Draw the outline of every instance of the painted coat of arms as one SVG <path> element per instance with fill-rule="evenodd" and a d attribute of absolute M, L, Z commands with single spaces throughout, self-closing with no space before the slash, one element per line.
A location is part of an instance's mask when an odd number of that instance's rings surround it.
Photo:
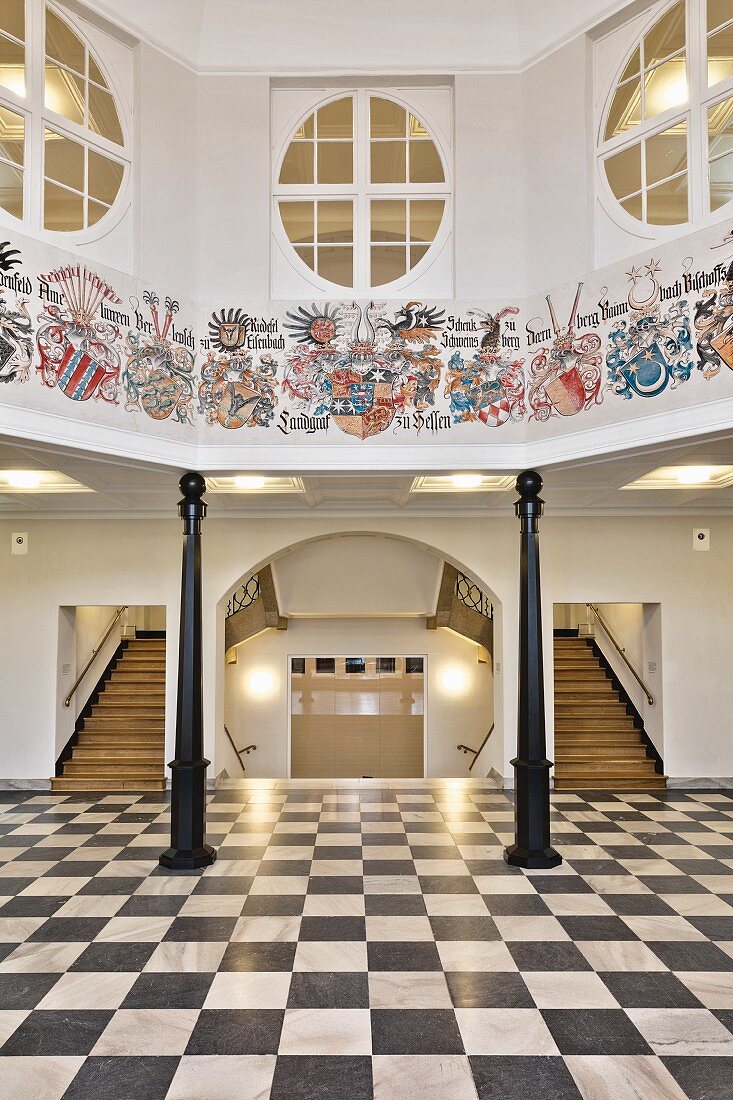
<path fill-rule="evenodd" d="M 606 354 L 606 363 L 609 373 L 609 389 L 626 399 L 630 399 L 635 395 L 645 398 L 657 396 L 669 386 L 673 388 L 689 380 L 692 369 L 692 343 L 686 301 L 679 300 L 663 312 L 660 303 L 660 286 L 657 275 L 661 265 L 653 259 L 642 269 L 633 268 L 628 274 L 631 284 L 628 294 L 629 318 L 618 322 L 609 334 L 609 349 Z M 651 284 L 645 299 L 638 298 L 635 290 L 640 279 Z"/>
<path fill-rule="evenodd" d="M 169 337 L 173 317 L 179 309 L 179 303 L 167 297 L 164 303 L 165 312 L 162 323 L 159 312 L 159 298 L 154 292 L 145 291 L 142 298 L 150 309 L 153 328 L 152 334 L 129 330 L 126 340 L 128 353 L 122 376 L 126 397 L 126 410 L 141 409 L 154 420 L 163 420 L 171 417 L 179 423 L 193 423 L 192 408 L 194 397 L 194 355 L 188 348 L 173 343 Z"/>
<path fill-rule="evenodd" d="M 112 287 L 87 268 L 77 265 L 57 268 L 41 278 L 47 283 L 57 286 L 65 306 L 46 301 L 44 311 L 39 317 L 40 326 L 36 336 L 40 357 L 39 371 L 43 385 L 59 388 L 70 400 L 83 401 L 92 398 L 116 405 L 120 373 L 120 354 L 115 344 L 122 334 L 117 325 L 96 316 L 102 302 L 122 304 Z"/>
<path fill-rule="evenodd" d="M 27 299 L 23 298 L 17 300 L 15 310 L 10 306 L 4 296 L 0 293 L 0 383 L 25 382 L 29 376 L 33 352 L 32 327 L 32 320 L 27 310 Z M 9 247 L 10 242 L 0 242 L 0 272 L 11 273 L 12 268 L 21 264 L 20 251 Z"/>
<path fill-rule="evenodd" d="M 490 427 L 499 427 L 508 422 L 521 420 L 526 413 L 525 397 L 524 360 L 507 358 L 501 347 L 501 320 L 509 314 L 518 312 L 515 307 L 507 307 L 495 315 L 477 311 L 469 311 L 479 316 L 484 333 L 479 350 L 470 359 L 465 359 L 459 350 L 454 353 L 449 360 L 443 396 L 448 398 L 454 424 L 478 420 Z"/>
<path fill-rule="evenodd" d="M 373 302 L 363 308 L 355 302 L 344 309 L 327 304 L 321 308 L 314 305 L 288 313 L 285 327 L 297 340 L 288 357 L 282 387 L 287 396 L 302 410 L 316 416 L 329 415 L 334 424 L 346 434 L 362 440 L 378 435 L 391 425 L 397 412 L 410 408 L 421 410 L 433 405 L 441 374 L 442 363 L 433 340 L 445 321 L 443 312 L 418 302 L 410 302 L 395 313 L 392 320 L 387 319 Z"/>
<path fill-rule="evenodd" d="M 697 336 L 698 367 L 708 379 L 718 374 L 724 362 L 733 371 L 733 261 L 727 269 L 723 278 L 707 299 L 696 303 L 694 318 L 694 324 Z"/>
<path fill-rule="evenodd" d="M 583 282 L 578 285 L 567 327 L 561 330 L 550 296 L 546 296 L 555 340 L 550 348 L 542 347 L 533 358 L 529 368 L 528 401 L 532 410 L 531 417 L 541 423 L 553 415 L 572 416 L 601 402 L 603 396 L 601 367 L 603 362 L 600 337 L 593 331 L 575 335 L 577 313 Z"/>
<path fill-rule="evenodd" d="M 209 425 L 217 424 L 228 429 L 237 429 L 243 427 L 268 427 L 272 421 L 277 400 L 275 389 L 278 364 L 270 352 L 260 354 L 258 364 L 254 365 L 252 354 L 245 347 L 250 318 L 240 310 L 229 309 L 213 314 L 209 326 L 210 341 L 220 354 L 211 349 L 201 371 L 201 382 L 198 393 L 200 409 Z"/>

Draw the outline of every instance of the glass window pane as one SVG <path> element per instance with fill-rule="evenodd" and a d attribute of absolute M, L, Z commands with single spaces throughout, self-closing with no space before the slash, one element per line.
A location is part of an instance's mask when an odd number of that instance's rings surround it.
<path fill-rule="evenodd" d="M 9 89 L 19 96 L 25 96 L 25 47 L 3 36 L 0 36 L 0 85 Z"/>
<path fill-rule="evenodd" d="M 651 224 L 662 225 L 682 224 L 688 221 L 688 199 L 687 174 L 647 190 L 647 222 Z"/>
<path fill-rule="evenodd" d="M 317 239 L 319 243 L 349 243 L 353 241 L 353 204 L 349 201 L 319 201 L 317 212 Z"/>
<path fill-rule="evenodd" d="M 373 200 L 371 204 L 371 240 L 375 242 L 405 242 L 407 231 L 407 205 L 405 200 Z"/>
<path fill-rule="evenodd" d="M 646 166 L 646 184 L 650 186 L 664 179 L 687 169 L 687 140 L 686 123 L 683 122 L 662 133 L 648 138 L 645 144 Z"/>
<path fill-rule="evenodd" d="M 335 658 L 316 658 L 315 665 L 315 672 L 321 674 L 335 674 Z"/>
<path fill-rule="evenodd" d="M 278 206 L 285 231 L 291 243 L 312 243 L 314 239 L 314 203 L 310 201 L 290 202 L 281 201 Z"/>
<path fill-rule="evenodd" d="M 619 81 L 623 81 L 639 73 L 640 69 L 640 49 L 638 46 L 634 51 L 621 76 Z"/>
<path fill-rule="evenodd" d="M 82 75 L 85 75 L 85 47 L 83 43 L 70 27 L 47 7 L 46 12 L 46 55 L 58 61 Z"/>
<path fill-rule="evenodd" d="M 723 80 L 733 76 L 733 23 L 708 39 L 708 85 L 711 86 Z M 733 5 L 731 5 L 731 14 L 733 14 Z"/>
<path fill-rule="evenodd" d="M 376 97 L 370 97 L 370 137 L 375 138 L 393 138 L 406 136 L 407 115 L 405 109 L 391 101 Z"/>
<path fill-rule="evenodd" d="M 409 250 L 410 256 L 410 269 L 414 268 L 419 263 L 429 250 L 430 245 L 412 245 Z"/>
<path fill-rule="evenodd" d="M 353 248 L 344 246 L 327 246 L 317 248 L 317 271 L 321 277 L 339 285 L 349 287 L 353 285 Z"/>
<path fill-rule="evenodd" d="M 403 276 L 406 272 L 406 247 L 398 246 L 376 245 L 371 247 L 371 283 L 374 287 L 387 284 Z"/>
<path fill-rule="evenodd" d="M 680 0 L 661 17 L 644 37 L 644 64 L 646 69 L 664 58 L 684 48 L 686 43 L 685 20 L 685 5 L 684 0 Z"/>
<path fill-rule="evenodd" d="M 87 225 L 90 226 L 95 224 L 100 221 L 108 211 L 108 207 L 102 204 L 96 202 L 90 199 L 88 202 L 88 208 Z"/>
<path fill-rule="evenodd" d="M 417 183 L 435 183 L 444 181 L 444 174 L 441 159 L 433 141 L 413 141 L 409 142 L 410 176 L 410 182 Z"/>
<path fill-rule="evenodd" d="M 83 198 L 48 181 L 44 181 L 44 227 L 49 230 L 60 231 L 71 231 L 83 229 Z"/>
<path fill-rule="evenodd" d="M 295 675 L 305 675 L 305 658 L 301 657 L 299 658 L 293 657 L 291 660 L 291 672 Z"/>
<path fill-rule="evenodd" d="M 365 662 L 364 658 L 346 657 L 345 660 L 345 673 L 364 673 L 365 669 Z"/>
<path fill-rule="evenodd" d="M 642 204 L 642 194 L 638 194 L 621 202 L 621 206 L 633 217 L 640 221 L 643 221 Z"/>
<path fill-rule="evenodd" d="M 353 182 L 353 144 L 349 142 L 319 142 L 317 151 L 318 165 L 317 173 L 318 183 L 327 184 L 345 184 Z"/>
<path fill-rule="evenodd" d="M 84 125 L 84 81 L 74 74 L 47 61 L 45 71 L 45 107 L 80 125 Z"/>
<path fill-rule="evenodd" d="M 280 184 L 312 184 L 314 180 L 314 142 L 294 142 L 290 144 L 285 154 L 282 165 L 279 180 Z"/>
<path fill-rule="evenodd" d="M 437 234 L 443 216 L 445 204 L 445 200 L 412 200 L 410 204 L 410 237 L 412 241 L 432 242 Z"/>
<path fill-rule="evenodd" d="M 707 0 L 707 28 L 709 32 L 714 30 L 725 22 L 733 19 L 733 7 L 730 0 Z"/>
<path fill-rule="evenodd" d="M 413 138 L 428 138 L 429 134 L 423 123 L 414 115 L 410 114 L 408 119 L 409 131 L 409 136 Z"/>
<path fill-rule="evenodd" d="M 660 65 L 645 75 L 645 118 L 650 118 L 672 108 L 686 103 L 688 96 L 685 55 L 682 54 Z"/>
<path fill-rule="evenodd" d="M 301 125 L 294 135 L 294 139 L 313 139 L 314 135 L 314 115 L 310 115 Z"/>
<path fill-rule="evenodd" d="M 714 105 L 708 111 L 709 156 L 713 157 L 733 149 L 733 97 Z"/>
<path fill-rule="evenodd" d="M 625 132 L 641 122 L 641 89 L 640 80 L 636 79 L 622 85 L 616 89 L 607 118 L 604 139 L 606 140 Z"/>
<path fill-rule="evenodd" d="M 89 101 L 89 125 L 92 130 L 111 141 L 121 146 L 123 145 L 123 137 L 118 112 L 112 95 L 108 92 L 98 88 L 90 83 L 88 87 Z"/>
<path fill-rule="evenodd" d="M 351 138 L 353 134 L 353 99 L 349 96 L 326 105 L 317 111 L 317 135 L 319 139 L 328 138 Z"/>
<path fill-rule="evenodd" d="M 709 173 L 710 207 L 711 211 L 716 210 L 733 199 L 733 152 L 713 162 L 710 166 Z"/>
<path fill-rule="evenodd" d="M 90 196 L 111 206 L 117 196 L 122 182 L 124 169 L 122 165 L 89 149 L 88 158 L 88 187 Z"/>
<path fill-rule="evenodd" d="M 615 197 L 620 199 L 634 192 L 639 191 L 641 187 L 641 144 L 638 143 L 604 160 L 604 165 L 609 185 Z"/>
<path fill-rule="evenodd" d="M 0 4 L 0 29 L 12 35 L 21 41 L 25 40 L 25 20 L 24 18 L 25 0 L 3 0 Z"/>
<path fill-rule="evenodd" d="M 88 58 L 89 72 L 89 78 L 104 88 L 108 87 L 107 83 L 97 63 L 90 53 Z"/>
<path fill-rule="evenodd" d="M 315 271 L 315 250 L 313 246 L 299 246 L 294 249 L 300 258 L 310 269 Z"/>
<path fill-rule="evenodd" d="M 21 169 L 6 163 L 0 162 L 0 207 L 19 219 L 23 217 L 23 173 Z"/>
<path fill-rule="evenodd" d="M 406 142 L 388 141 L 386 142 L 371 142 L 371 183 L 406 183 Z"/>
<path fill-rule="evenodd" d="M 84 146 L 50 130 L 45 130 L 45 152 L 44 175 L 53 180 L 74 188 L 79 191 L 84 191 Z"/>
<path fill-rule="evenodd" d="M 0 157 L 20 165 L 24 164 L 24 120 L 23 116 L 4 107 L 0 106 Z"/>
<path fill-rule="evenodd" d="M 408 674 L 422 674 L 424 670 L 423 667 L 423 657 L 407 657 L 405 664 L 405 672 Z"/>

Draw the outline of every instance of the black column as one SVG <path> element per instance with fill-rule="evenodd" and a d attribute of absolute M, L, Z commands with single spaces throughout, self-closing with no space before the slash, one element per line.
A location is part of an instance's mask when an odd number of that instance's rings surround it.
<path fill-rule="evenodd" d="M 191 869 L 208 866 L 216 860 L 215 848 L 205 843 L 206 769 L 210 761 L 203 756 L 202 675 L 201 523 L 208 509 L 202 498 L 206 485 L 202 476 L 190 471 L 180 479 L 180 488 L 184 498 L 178 504 L 179 515 L 184 523 L 184 533 L 179 647 L 178 682 L 175 759 L 169 763 L 172 773 L 171 831 L 171 847 L 160 856 L 160 865 L 172 869 Z"/>
<path fill-rule="evenodd" d="M 546 746 L 538 521 L 543 511 L 543 502 L 539 495 L 542 488 L 542 477 L 534 471 L 525 471 L 517 478 L 516 489 L 520 496 L 514 507 L 521 524 L 519 669 L 519 695 L 517 756 L 512 762 L 515 772 L 515 843 L 506 849 L 505 858 L 509 864 L 529 868 L 550 868 L 562 863 L 561 857 L 550 845 L 550 815 L 549 774 L 552 763 L 546 757 Z"/>

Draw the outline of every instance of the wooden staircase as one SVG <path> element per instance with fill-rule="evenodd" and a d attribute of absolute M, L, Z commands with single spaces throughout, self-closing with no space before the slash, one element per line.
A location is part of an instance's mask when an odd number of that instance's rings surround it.
<path fill-rule="evenodd" d="M 52 791 L 103 790 L 164 790 L 166 785 L 164 766 L 165 684 L 165 638 L 132 638 L 125 643 L 121 656 L 104 682 L 88 717 L 84 717 L 69 759 L 63 764 L 62 774 L 52 779 Z"/>
<path fill-rule="evenodd" d="M 666 777 L 655 771 L 655 760 L 647 756 L 647 750 L 642 731 L 635 726 L 633 717 L 593 649 L 592 640 L 581 637 L 556 637 L 554 641 L 555 747 L 554 785 L 556 789 L 575 790 L 662 789 L 666 788 Z"/>

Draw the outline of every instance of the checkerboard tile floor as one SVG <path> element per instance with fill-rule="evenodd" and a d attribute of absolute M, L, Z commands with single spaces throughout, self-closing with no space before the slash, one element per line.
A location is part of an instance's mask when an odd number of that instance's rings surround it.
<path fill-rule="evenodd" d="M 524 872 L 503 863 L 502 848 L 512 837 L 511 796 L 473 783 L 395 784 L 296 786 L 219 791 L 209 801 L 209 839 L 220 849 L 217 864 L 201 873 L 170 873 L 158 868 L 157 855 L 168 844 L 169 800 L 162 794 L 69 795 L 0 793 L 0 1100 L 231 1100 L 324 1098 L 551 1100 L 729 1100 L 733 1095 L 733 794 L 696 792 L 554 794 L 553 838 L 565 862 L 550 872 Z"/>

